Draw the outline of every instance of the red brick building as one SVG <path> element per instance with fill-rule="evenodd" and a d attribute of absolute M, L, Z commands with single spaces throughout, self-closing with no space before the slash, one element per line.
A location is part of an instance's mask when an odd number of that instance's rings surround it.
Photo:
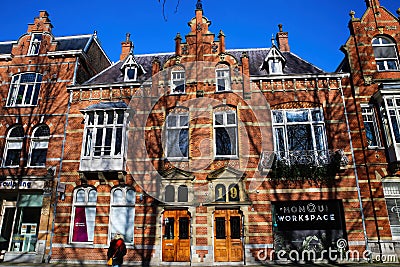
<path fill-rule="evenodd" d="M 399 18 L 380 5 L 379 0 L 366 0 L 367 9 L 359 19 L 353 11 L 350 14 L 351 18 L 349 23 L 350 35 L 347 41 L 342 48 L 345 58 L 338 70 L 350 73 L 351 91 L 346 92 L 350 98 L 346 99 L 349 109 L 354 150 L 362 197 L 366 224 L 366 231 L 370 249 L 377 253 L 393 254 L 395 249 L 399 255 L 400 224 L 399 209 L 400 184 L 398 163 L 400 159 L 399 146 L 400 141 L 398 104 L 399 106 L 400 72 L 399 58 L 400 44 L 400 27 Z M 400 17 L 400 8 L 396 13 Z"/>
<path fill-rule="evenodd" d="M 224 32 L 220 31 L 217 36 L 210 29 L 211 22 L 204 15 L 202 3 L 198 0 L 194 17 L 189 22 L 189 32 L 183 37 L 178 33 L 175 38 L 175 51 L 171 53 L 136 55 L 129 33 L 123 42 L 120 60 L 111 65 L 94 36 L 53 37 L 47 13 L 43 12 L 17 42 L 0 44 L 1 91 L 4 96 L 0 125 L 3 154 L 1 192 L 1 236 L 8 240 L 2 248 L 7 261 L 16 261 L 19 255 L 25 260 L 78 263 L 105 263 L 107 246 L 115 233 L 122 233 L 129 251 L 124 261 L 128 264 L 169 264 L 179 262 L 194 265 L 243 264 L 280 259 L 305 260 L 302 251 L 312 251 L 311 258 L 326 258 L 330 252 L 331 260 L 349 259 L 346 251 L 361 253 L 369 249 L 377 253 L 394 253 L 399 224 L 398 218 L 399 180 L 397 176 L 397 146 L 398 129 L 396 91 L 399 87 L 399 20 L 376 1 L 366 1 L 368 10 L 360 20 L 351 12 L 350 36 L 343 48 L 346 56 L 336 73 L 327 73 L 291 52 L 287 33 L 279 24 L 279 31 L 268 48 L 246 49 L 226 49 Z M 27 72 L 35 81 L 24 82 L 22 77 Z M 24 217 L 25 208 L 34 216 Z M 14 225 L 8 218 L 16 218 Z"/>
<path fill-rule="evenodd" d="M 28 27 L 27 31 L 16 41 L 0 42 L 0 93 L 1 97 L 0 118 L 0 229 L 0 243 L 1 259 L 9 261 L 42 262 L 51 244 L 53 211 L 51 204 L 55 202 L 55 187 L 60 176 L 63 155 L 70 152 L 64 149 L 65 139 L 65 128 L 68 121 L 68 99 L 67 86 L 84 82 L 111 64 L 98 42 L 96 34 L 56 37 L 52 33 L 52 26 L 47 11 L 40 11 L 39 15 Z"/>
<path fill-rule="evenodd" d="M 198 1 L 194 18 L 189 21 L 190 32 L 183 37 L 178 33 L 175 38 L 175 53 L 136 55 L 129 34 L 123 43 L 120 61 L 81 85 L 69 86 L 70 102 L 69 122 L 66 133 L 66 143 L 71 146 L 64 158 L 60 181 L 66 188 L 63 200 L 58 202 L 52 251 L 52 262 L 67 262 L 104 263 L 106 250 L 114 234 L 118 232 L 124 235 L 128 250 L 125 261 L 129 263 L 150 262 L 154 264 L 185 262 L 194 265 L 234 262 L 241 264 L 276 259 L 278 251 L 301 251 L 312 249 L 319 259 L 323 250 L 335 250 L 335 258 L 345 249 L 365 251 L 369 238 L 377 238 L 361 207 L 366 205 L 365 194 L 359 190 L 363 179 L 359 177 L 352 147 L 355 136 L 348 134 L 356 126 L 352 90 L 347 73 L 327 73 L 290 52 L 287 32 L 280 28 L 270 48 L 229 50 L 225 49 L 225 35 L 221 30 L 217 37 L 209 29 L 210 21 L 204 16 L 202 4 Z M 380 211 L 385 215 L 379 218 L 381 224 L 388 223 L 384 204 Z M 390 240 L 390 231 L 381 234 Z"/>

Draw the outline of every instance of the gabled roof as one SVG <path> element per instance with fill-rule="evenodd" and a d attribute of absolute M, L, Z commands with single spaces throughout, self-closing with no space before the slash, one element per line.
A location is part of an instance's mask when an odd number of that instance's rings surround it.
<path fill-rule="evenodd" d="M 245 52 L 249 56 L 250 76 L 265 76 L 269 74 L 264 70 L 260 70 L 260 66 L 262 65 L 270 50 L 270 48 L 254 48 L 252 49 L 236 49 L 226 50 L 226 53 L 232 55 L 240 62 L 241 55 Z M 294 54 L 290 52 L 281 52 L 286 60 L 286 64 L 282 74 L 317 74 L 324 73 L 324 71 Z M 103 84 L 124 83 L 124 78 L 123 74 L 120 70 L 123 62 L 119 61 L 83 84 L 85 85 L 98 85 Z M 174 56 L 174 53 L 162 53 L 158 54 L 153 54 L 135 55 L 137 63 L 143 67 L 146 73 L 137 79 L 140 82 L 151 78 L 152 70 L 152 62 L 156 59 L 160 60 L 161 66 L 170 58 Z"/>

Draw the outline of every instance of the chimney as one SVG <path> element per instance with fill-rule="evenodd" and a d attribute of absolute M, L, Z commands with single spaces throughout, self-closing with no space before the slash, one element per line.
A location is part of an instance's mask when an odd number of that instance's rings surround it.
<path fill-rule="evenodd" d="M 180 33 L 177 33 L 176 37 L 175 38 L 175 54 L 178 56 L 182 55 L 181 54 L 181 43 L 182 39 Z"/>
<path fill-rule="evenodd" d="M 380 3 L 379 0 L 365 0 L 367 8 L 372 7 L 376 7 L 374 8 L 380 7 Z"/>
<path fill-rule="evenodd" d="M 218 36 L 219 40 L 219 47 L 220 51 L 219 52 L 221 53 L 225 53 L 225 36 L 222 30 L 221 29 Z"/>
<path fill-rule="evenodd" d="M 281 52 L 290 52 L 290 47 L 288 41 L 288 32 L 283 32 L 282 28 L 282 24 L 279 24 L 278 27 L 279 27 L 279 31 L 276 35 L 276 39 L 278 44 L 278 47 Z"/>
<path fill-rule="evenodd" d="M 134 47 L 133 43 L 130 39 L 130 33 L 127 33 L 126 36 L 126 40 L 123 42 L 121 42 L 122 50 L 120 56 L 120 61 L 122 61 L 130 54 Z"/>

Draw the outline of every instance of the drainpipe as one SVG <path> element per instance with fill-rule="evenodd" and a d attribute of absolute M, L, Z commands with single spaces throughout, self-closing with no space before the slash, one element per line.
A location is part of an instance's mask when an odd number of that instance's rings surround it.
<path fill-rule="evenodd" d="M 350 145 L 351 154 L 352 156 L 353 166 L 352 166 L 355 172 L 356 186 L 359 203 L 362 222 L 363 231 L 365 242 L 366 251 L 370 251 L 369 250 L 368 238 L 366 229 L 365 218 L 363 209 L 362 198 L 359 183 L 358 171 L 357 171 L 354 153 L 354 151 L 351 134 L 348 117 L 347 109 L 345 104 L 345 100 L 343 91 L 342 84 L 341 78 L 342 78 L 346 77 L 345 76 L 341 76 L 343 77 L 339 78 L 338 79 L 339 87 L 341 95 L 344 108 L 344 112 L 346 123 L 347 129 Z"/>
<path fill-rule="evenodd" d="M 66 115 L 66 119 L 64 127 L 64 134 L 62 143 L 62 147 L 60 161 L 59 167 L 60 165 L 59 171 L 57 177 L 57 182 L 56 187 L 57 189 L 59 182 L 60 184 L 60 180 L 62 169 L 63 161 L 65 149 L 66 137 L 66 133 L 68 125 L 68 122 L 71 104 L 72 102 L 73 92 L 74 91 L 70 90 L 70 94 L 68 102 L 67 110 Z M 55 221 L 57 212 L 56 212 L 58 201 L 59 196 L 57 191 L 56 189 L 55 196 L 55 201 L 53 205 L 53 216 L 51 233 L 49 249 L 49 253 L 47 257 L 47 263 L 50 263 L 51 258 L 52 254 L 53 244 L 55 225 Z"/>

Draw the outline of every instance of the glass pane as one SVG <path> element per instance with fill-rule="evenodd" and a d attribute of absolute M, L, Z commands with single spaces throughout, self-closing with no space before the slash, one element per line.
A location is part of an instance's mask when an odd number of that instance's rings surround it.
<path fill-rule="evenodd" d="M 5 162 L 5 166 L 19 166 L 20 162 L 20 159 L 21 149 L 7 149 L 7 153 Z"/>
<path fill-rule="evenodd" d="M 388 107 L 389 106 L 393 106 L 394 104 L 393 103 L 393 99 L 388 99 L 386 100 L 387 102 Z"/>
<path fill-rule="evenodd" d="M 111 210 L 111 236 L 114 236 L 117 232 L 123 235 L 126 243 L 133 243 L 134 233 L 134 207 L 115 207 L 113 206 Z"/>
<path fill-rule="evenodd" d="M 113 129 L 112 128 L 107 128 L 106 131 L 106 133 L 104 147 L 104 155 L 110 155 L 111 153 L 111 147 L 112 137 Z"/>
<path fill-rule="evenodd" d="M 223 114 L 215 114 L 215 125 L 221 125 L 225 124 L 223 122 Z"/>
<path fill-rule="evenodd" d="M 33 149 L 32 152 L 30 164 L 30 166 L 45 166 L 47 153 L 48 149 L 47 148 L 43 149 L 44 148 L 40 149 Z"/>
<path fill-rule="evenodd" d="M 109 111 L 105 112 L 107 113 L 107 124 L 113 124 L 114 122 L 114 111 Z"/>
<path fill-rule="evenodd" d="M 305 122 L 309 121 L 308 116 L 308 110 L 300 110 L 298 111 L 287 111 L 286 113 L 287 121 L 290 122 Z"/>
<path fill-rule="evenodd" d="M 169 240 L 174 239 L 174 219 L 173 217 L 169 217 L 164 220 L 165 226 L 164 239 L 165 239 Z"/>
<path fill-rule="evenodd" d="M 215 201 L 220 202 L 225 202 L 226 200 L 226 189 L 224 185 L 222 184 L 218 184 L 217 186 L 216 184 L 215 191 Z"/>
<path fill-rule="evenodd" d="M 25 73 L 21 75 L 21 78 L 20 83 L 24 83 L 35 82 L 36 74 L 34 73 Z"/>
<path fill-rule="evenodd" d="M 24 131 L 22 126 L 18 126 L 14 127 L 11 131 L 9 135 L 9 137 L 24 137 Z"/>
<path fill-rule="evenodd" d="M 167 145 L 168 157 L 175 157 L 184 158 L 188 157 L 188 148 L 189 144 L 188 133 L 188 129 L 177 129 L 175 130 L 169 129 L 167 133 Z"/>
<path fill-rule="evenodd" d="M 315 126 L 314 128 L 314 132 L 316 145 L 316 149 L 319 150 L 325 150 L 325 145 L 323 131 L 323 127 L 321 126 Z"/>
<path fill-rule="evenodd" d="M 322 121 L 323 119 L 322 120 L 322 115 L 321 110 L 313 110 L 311 111 L 312 113 L 312 120 L 315 121 Z"/>
<path fill-rule="evenodd" d="M 95 143 L 94 154 L 95 156 L 99 156 L 101 155 L 102 147 L 103 131 L 103 129 L 102 128 L 98 128 L 96 134 L 96 139 Z"/>
<path fill-rule="evenodd" d="M 372 121 L 366 121 L 368 122 L 364 122 L 364 123 L 366 134 L 368 145 L 369 146 L 377 146 L 377 141 L 374 128 L 374 125 Z"/>
<path fill-rule="evenodd" d="M 236 115 L 233 113 L 227 113 L 227 124 L 231 124 L 229 125 L 233 124 L 236 125 Z"/>
<path fill-rule="evenodd" d="M 24 104 L 31 104 L 31 99 L 33 91 L 34 86 L 33 84 L 29 84 L 29 85 L 25 87 L 26 91 L 25 93 Z"/>
<path fill-rule="evenodd" d="M 396 143 L 400 143 L 400 131 L 397 119 L 395 115 L 394 116 L 390 116 L 391 121 L 393 130 L 393 135 L 394 133 Z"/>
<path fill-rule="evenodd" d="M 225 89 L 225 79 L 223 78 L 218 78 L 217 81 L 217 91 L 224 91 Z"/>
<path fill-rule="evenodd" d="M 74 202 L 78 203 L 82 203 L 85 202 L 85 191 L 82 189 L 81 189 L 77 191 L 76 196 L 76 201 Z"/>
<path fill-rule="evenodd" d="M 188 116 L 186 115 L 182 116 L 180 116 L 180 126 L 188 126 Z"/>
<path fill-rule="evenodd" d="M 122 111 L 117 111 L 117 124 L 123 124 L 124 120 L 124 112 Z"/>
<path fill-rule="evenodd" d="M 185 217 L 180 217 L 179 220 L 179 239 L 189 239 L 189 218 Z"/>
<path fill-rule="evenodd" d="M 114 155 L 120 155 L 122 151 L 122 128 L 117 128 L 116 131 L 115 146 L 114 151 Z"/>
<path fill-rule="evenodd" d="M 274 123 L 283 123 L 283 115 L 282 111 L 274 111 L 272 112 L 273 116 Z"/>
<path fill-rule="evenodd" d="M 288 127 L 287 125 L 288 143 L 289 148 L 288 146 L 289 151 L 290 151 L 313 150 L 312 139 L 310 125 L 289 125 Z"/>
<path fill-rule="evenodd" d="M 240 239 L 241 236 L 240 218 L 239 216 L 232 216 L 230 219 L 230 226 L 231 238 L 234 239 Z"/>
<path fill-rule="evenodd" d="M 165 192 L 165 202 L 174 202 L 175 200 L 175 193 L 174 186 L 170 185 L 168 185 L 167 187 L 166 185 Z"/>
<path fill-rule="evenodd" d="M 285 151 L 284 136 L 283 128 L 276 128 L 275 131 L 276 146 L 275 150 L 278 151 Z"/>
<path fill-rule="evenodd" d="M 216 239 L 225 239 L 226 237 L 225 219 L 225 218 L 218 217 L 215 219 L 216 235 Z"/>
<path fill-rule="evenodd" d="M 114 189 L 113 195 L 113 199 L 112 203 L 121 203 L 125 202 L 123 200 L 123 191 L 120 189 L 116 189 L 115 191 Z"/>
<path fill-rule="evenodd" d="M 87 129 L 86 133 L 85 144 L 85 148 L 84 155 L 86 156 L 90 156 L 90 155 L 92 148 L 92 129 Z"/>
<path fill-rule="evenodd" d="M 89 112 L 88 115 L 88 125 L 93 125 L 94 123 L 94 113 L 93 112 Z"/>
<path fill-rule="evenodd" d="M 178 187 L 178 202 L 187 202 L 188 200 L 188 190 L 187 186 L 186 186 L 183 185 Z"/>
<path fill-rule="evenodd" d="M 135 202 L 135 197 L 136 195 L 134 190 L 127 190 L 126 195 L 126 202 L 130 204 L 134 204 Z"/>
<path fill-rule="evenodd" d="M 93 241 L 94 233 L 95 217 L 96 211 L 95 207 L 75 207 L 75 215 L 73 229 L 73 234 L 72 241 L 75 242 L 88 242 Z"/>
<path fill-rule="evenodd" d="M 176 116 L 172 115 L 168 115 L 167 120 L 167 126 L 170 127 L 176 127 L 177 125 L 177 120 Z"/>
<path fill-rule="evenodd" d="M 104 124 L 104 112 L 97 112 L 98 119 L 97 124 L 100 125 Z"/>
<path fill-rule="evenodd" d="M 398 68 L 397 61 L 395 60 L 389 60 L 385 61 L 387 62 L 388 69 L 391 70 L 398 70 Z"/>
<path fill-rule="evenodd" d="M 127 71 L 127 77 L 130 81 L 131 80 L 135 79 L 136 75 L 136 68 L 128 68 Z"/>
<path fill-rule="evenodd" d="M 16 100 L 16 104 L 21 104 L 23 100 L 25 89 L 26 85 L 25 87 L 25 84 L 20 84 L 22 85 L 19 85 L 17 98 Z"/>
<path fill-rule="evenodd" d="M 88 202 L 90 202 L 95 203 L 97 200 L 97 194 L 96 190 L 93 190 L 93 189 L 89 191 L 89 195 Z"/>
<path fill-rule="evenodd" d="M 215 130 L 216 138 L 215 136 L 216 148 L 216 155 L 218 156 L 231 155 L 236 155 L 236 127 L 231 127 L 229 128 L 216 128 Z"/>
<path fill-rule="evenodd" d="M 48 126 L 41 126 L 37 128 L 34 133 L 34 137 L 48 137 L 50 134 L 50 130 Z"/>

